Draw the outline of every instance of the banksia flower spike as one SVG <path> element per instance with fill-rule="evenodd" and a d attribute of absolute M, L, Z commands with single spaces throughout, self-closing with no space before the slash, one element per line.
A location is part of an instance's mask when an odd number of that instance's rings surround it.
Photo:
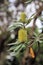
<path fill-rule="evenodd" d="M 23 42 L 27 41 L 27 31 L 24 29 L 20 29 L 18 32 L 18 40 L 21 42 Z"/>

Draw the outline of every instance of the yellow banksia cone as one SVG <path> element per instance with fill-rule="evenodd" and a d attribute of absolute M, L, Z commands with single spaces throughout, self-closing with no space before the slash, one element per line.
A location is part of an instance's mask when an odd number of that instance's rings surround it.
<path fill-rule="evenodd" d="M 33 58 L 35 58 L 35 55 L 33 50 L 31 46 L 30 49 L 30 56 Z"/>
<path fill-rule="evenodd" d="M 21 42 L 23 42 L 27 41 L 27 31 L 24 29 L 20 29 L 18 32 L 18 40 Z"/>
<path fill-rule="evenodd" d="M 26 20 L 26 15 L 23 11 L 20 16 L 21 23 L 22 21 L 24 23 Z"/>

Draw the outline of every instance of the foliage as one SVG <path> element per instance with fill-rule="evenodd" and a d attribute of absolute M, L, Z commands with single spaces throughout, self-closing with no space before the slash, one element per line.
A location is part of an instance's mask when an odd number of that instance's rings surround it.
<path fill-rule="evenodd" d="M 24 55 L 24 53 L 27 47 L 29 47 L 31 50 L 30 50 L 30 53 L 32 57 L 35 57 L 34 52 L 31 47 L 33 45 L 38 43 L 40 44 L 40 43 L 43 43 L 43 34 L 42 33 L 39 33 L 38 28 L 36 26 L 34 31 L 32 37 L 29 38 L 28 36 L 29 36 L 29 33 L 31 32 L 31 30 L 29 30 L 29 27 L 28 28 L 26 28 L 26 25 L 28 25 L 29 23 L 27 24 L 28 21 L 30 22 L 31 21 L 31 18 L 27 20 L 27 22 L 24 21 L 23 23 L 22 20 L 18 22 L 18 21 L 12 25 L 13 25 L 9 26 L 8 31 L 15 30 L 16 28 L 20 27 L 20 30 L 18 30 L 19 32 L 18 32 L 19 34 L 18 33 L 19 41 L 17 37 L 17 41 L 13 43 L 7 44 L 11 46 L 10 49 L 8 51 L 14 51 L 12 53 L 13 56 L 16 56 L 17 58 L 19 58 L 19 59 L 23 56 L 21 54 L 23 54 Z M 24 15 L 22 15 L 22 18 Z M 26 32 L 26 30 L 28 31 Z M 33 56 L 32 56 L 33 53 Z M 27 39 L 27 41 L 26 40 Z M 33 19 L 33 18 L 32 18 Z M 25 23 L 24 22 L 25 22 Z M 31 28 L 30 28 L 31 29 Z M 26 36 L 27 36 L 27 37 Z M 24 41 L 25 40 L 25 41 Z"/>

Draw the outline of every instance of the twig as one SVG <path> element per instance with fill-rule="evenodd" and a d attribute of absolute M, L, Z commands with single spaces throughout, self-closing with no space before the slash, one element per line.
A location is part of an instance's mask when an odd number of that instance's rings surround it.
<path fill-rule="evenodd" d="M 39 16 L 43 9 L 43 5 L 41 6 L 40 7 L 37 11 L 35 16 L 34 19 L 32 30 L 31 33 L 32 31 L 30 38 L 32 37 L 35 27 L 35 24 L 36 20 Z M 28 50 L 28 48 L 33 45 L 33 41 L 32 41 L 29 46 L 28 46 L 26 50 L 23 58 L 22 57 L 23 65 L 25 64 L 25 58 L 26 52 L 28 57 L 29 48 Z"/>
<path fill-rule="evenodd" d="M 34 16 L 33 25 L 30 33 L 31 33 L 30 37 L 32 37 L 33 33 L 35 29 L 35 26 L 37 26 L 35 25 L 36 19 L 40 16 L 40 13 L 42 12 L 43 9 L 43 4 L 40 6 L 39 9 L 37 10 L 36 15 Z M 31 32 L 32 32 L 32 33 Z"/>

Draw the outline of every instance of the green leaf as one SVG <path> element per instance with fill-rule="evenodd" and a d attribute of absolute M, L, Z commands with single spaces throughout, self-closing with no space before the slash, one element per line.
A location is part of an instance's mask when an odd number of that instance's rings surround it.
<path fill-rule="evenodd" d="M 37 33 L 34 32 L 34 36 L 37 37 Z"/>
<path fill-rule="evenodd" d="M 8 44 L 9 46 L 13 45 L 16 46 L 20 44 L 19 40 L 18 42 L 17 40 L 16 42 Z"/>
<path fill-rule="evenodd" d="M 39 32 L 37 27 L 35 27 L 35 31 L 34 31 L 38 36 L 39 34 Z"/>
<path fill-rule="evenodd" d="M 27 24 L 29 24 L 33 18 L 29 18 L 27 21 Z"/>
<path fill-rule="evenodd" d="M 14 50 L 16 52 L 21 48 L 22 44 L 21 44 L 17 46 Z"/>
<path fill-rule="evenodd" d="M 40 22 L 43 22 L 43 18 L 41 17 L 38 18 L 42 21 Z"/>
<path fill-rule="evenodd" d="M 24 3 L 26 4 L 30 3 L 32 0 L 28 0 Z"/>
<path fill-rule="evenodd" d="M 42 41 L 39 41 L 39 43 L 42 43 Z"/>
<path fill-rule="evenodd" d="M 8 27 L 8 31 L 14 30 L 15 29 L 19 27 L 21 27 L 22 29 L 23 25 L 23 24 L 19 22 L 17 23 L 17 22 Z"/>
<path fill-rule="evenodd" d="M 23 45 L 19 48 L 20 49 L 15 52 L 14 50 L 14 53 L 17 58 L 20 56 L 21 52 L 19 52 L 23 49 L 25 49 L 24 45 Z"/>
<path fill-rule="evenodd" d="M 8 51 L 14 50 L 16 47 L 12 46 Z"/>

